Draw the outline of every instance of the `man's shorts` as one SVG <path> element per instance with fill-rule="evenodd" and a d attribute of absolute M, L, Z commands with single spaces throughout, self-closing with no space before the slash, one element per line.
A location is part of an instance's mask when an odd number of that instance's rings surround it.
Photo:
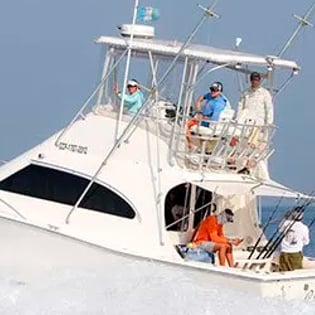
<path fill-rule="evenodd" d="M 303 258 L 302 252 L 292 253 L 281 252 L 280 255 L 279 259 L 279 263 L 280 271 L 292 271 L 297 269 L 301 269 L 303 268 L 302 264 Z"/>
<path fill-rule="evenodd" d="M 210 241 L 205 241 L 199 244 L 198 245 L 197 247 L 202 249 L 208 252 L 214 252 L 215 243 Z"/>

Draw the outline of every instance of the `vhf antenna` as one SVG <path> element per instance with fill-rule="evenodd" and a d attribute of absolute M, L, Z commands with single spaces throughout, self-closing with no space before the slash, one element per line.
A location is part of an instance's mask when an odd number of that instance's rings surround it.
<path fill-rule="evenodd" d="M 315 2 L 314 2 L 303 17 L 299 16 L 300 15 L 293 14 L 293 17 L 297 19 L 299 21 L 297 27 L 285 44 L 281 50 L 278 55 L 278 57 L 282 57 L 294 40 L 303 27 L 307 26 L 314 27 L 314 25 L 308 21 L 308 19 L 312 13 L 313 10 L 315 6 Z"/>

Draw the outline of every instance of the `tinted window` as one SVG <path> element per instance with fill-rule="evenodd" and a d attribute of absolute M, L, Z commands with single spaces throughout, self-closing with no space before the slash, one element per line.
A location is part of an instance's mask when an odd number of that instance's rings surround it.
<path fill-rule="evenodd" d="M 0 189 L 29 196 L 57 202 L 73 206 L 80 196 L 89 182 L 87 179 L 74 175 L 60 171 L 39 166 L 34 165 L 30 165 L 0 182 Z M 119 196 L 110 190 L 96 183 L 94 183 L 91 187 L 79 206 L 80 207 L 128 218 L 135 218 L 135 213 L 128 203 Z"/>

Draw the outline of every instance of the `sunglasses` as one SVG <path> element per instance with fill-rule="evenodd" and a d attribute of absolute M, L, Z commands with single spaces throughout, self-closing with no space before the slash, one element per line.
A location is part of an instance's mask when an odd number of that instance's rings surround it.
<path fill-rule="evenodd" d="M 138 86 L 132 85 L 127 85 L 127 88 L 131 88 L 136 87 Z"/>
<path fill-rule="evenodd" d="M 227 222 L 232 223 L 234 222 L 233 216 L 227 215 L 226 214 L 226 218 Z"/>
<path fill-rule="evenodd" d="M 210 90 L 212 92 L 219 92 L 220 90 L 221 89 L 211 87 Z"/>

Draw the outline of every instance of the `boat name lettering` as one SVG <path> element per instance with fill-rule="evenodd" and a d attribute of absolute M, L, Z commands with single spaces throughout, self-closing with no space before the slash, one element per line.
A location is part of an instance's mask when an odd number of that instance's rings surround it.
<path fill-rule="evenodd" d="M 72 144 L 67 143 L 63 142 L 61 142 L 57 145 L 60 150 L 67 150 L 76 153 L 83 154 L 87 154 L 88 150 L 88 148 L 87 146 L 83 146 Z"/>

